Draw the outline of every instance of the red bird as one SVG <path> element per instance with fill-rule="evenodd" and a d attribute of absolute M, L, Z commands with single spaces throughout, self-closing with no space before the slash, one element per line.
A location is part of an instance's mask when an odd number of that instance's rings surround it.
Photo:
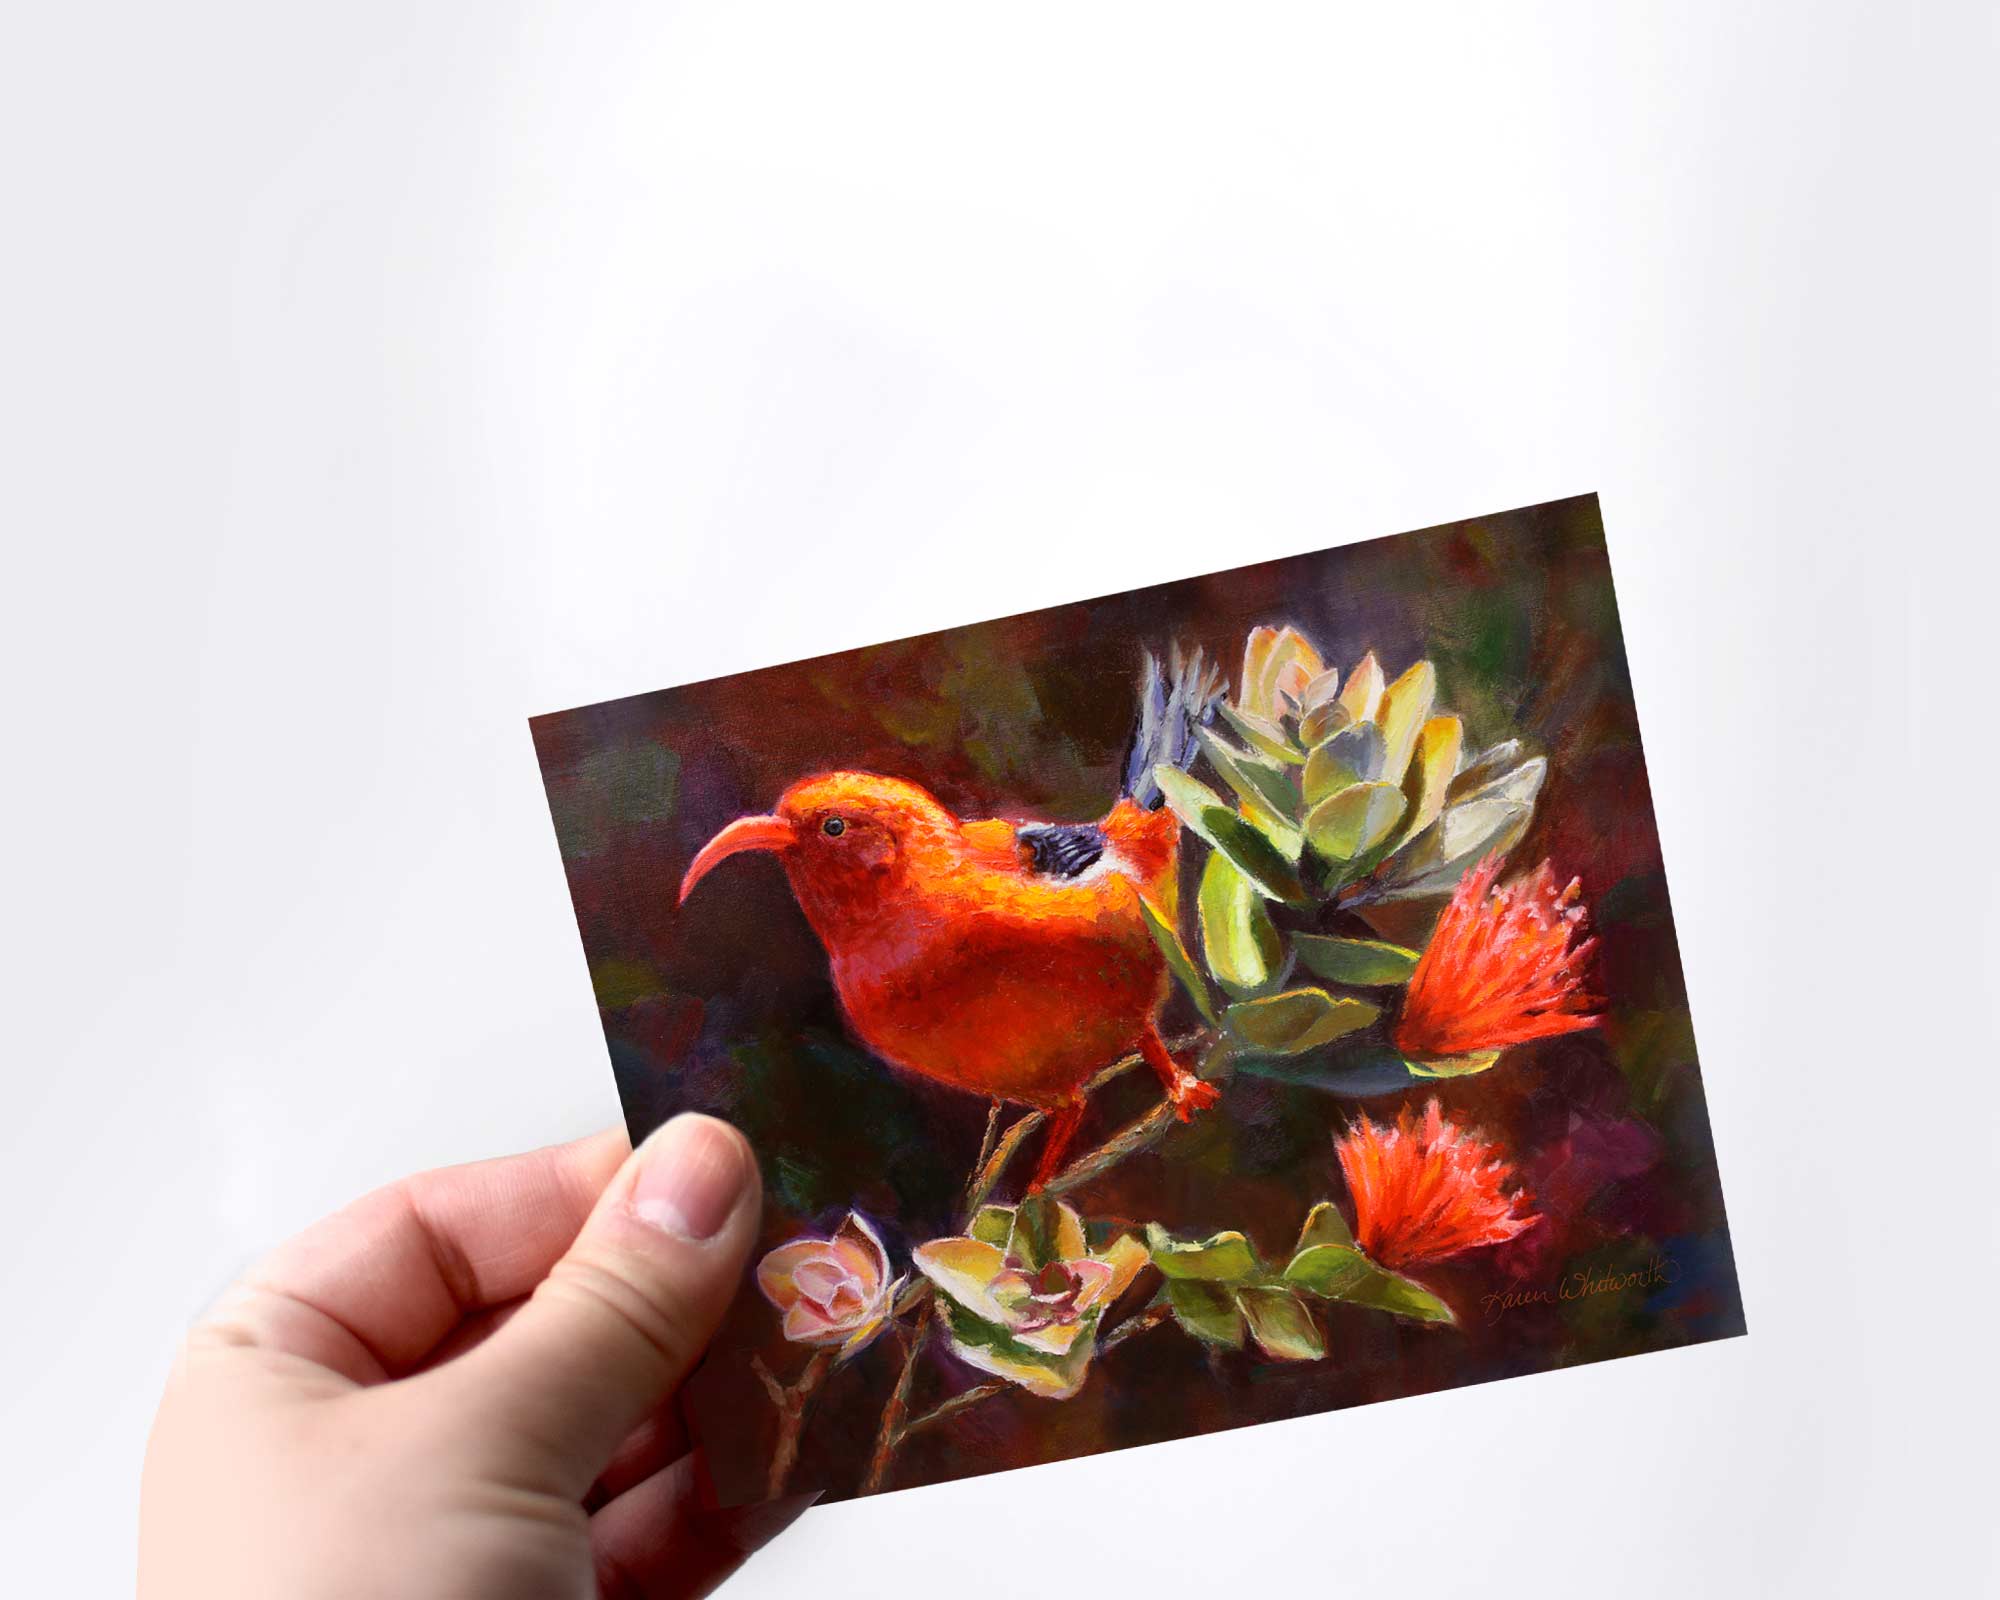
<path fill-rule="evenodd" d="M 695 855 L 680 886 L 681 902 L 722 859 L 749 850 L 776 852 L 804 913 L 829 955 L 834 986 L 853 1031 L 885 1061 L 957 1087 L 1038 1107 L 1051 1120 L 1035 1182 L 1051 1177 L 1083 1114 L 1082 1086 L 1100 1067 L 1137 1050 L 1155 1071 L 1182 1121 L 1216 1100 L 1218 1091 L 1173 1060 L 1156 1026 L 1169 987 L 1165 965 L 1141 914 L 1142 893 L 1171 918 L 1176 903 L 1179 827 L 1152 777 L 1156 763 L 1187 767 L 1195 752 L 1194 729 L 1212 717 L 1218 690 L 1198 655 L 1171 681 L 1149 658 L 1122 797 L 1099 823 L 1072 825 L 960 820 L 915 783 L 866 773 L 834 772 L 805 777 L 784 792 L 773 813 L 731 822 Z"/>

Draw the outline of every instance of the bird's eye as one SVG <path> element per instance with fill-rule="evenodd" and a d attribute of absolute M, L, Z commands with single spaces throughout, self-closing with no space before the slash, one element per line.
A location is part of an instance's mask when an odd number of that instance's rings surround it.
<path fill-rule="evenodd" d="M 825 819 L 822 825 L 823 833 L 829 837 L 839 837 L 846 830 L 846 822 L 842 817 L 833 816 Z"/>

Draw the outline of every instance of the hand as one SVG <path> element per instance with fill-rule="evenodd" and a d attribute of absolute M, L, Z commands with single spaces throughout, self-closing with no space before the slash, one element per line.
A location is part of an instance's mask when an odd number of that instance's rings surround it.
<path fill-rule="evenodd" d="M 153 1426 L 142 1486 L 139 1593 L 148 1600 L 349 1597 L 679 1597 L 705 1594 L 806 1507 L 810 1496 L 734 1513 L 703 1511 L 673 1398 L 731 1300 L 756 1231 L 760 1204 L 755 1162 L 741 1134 L 713 1118 L 676 1117 L 630 1155 L 622 1133 L 411 1178 L 374 1193 L 290 1241 L 240 1282 L 190 1331 Z"/>

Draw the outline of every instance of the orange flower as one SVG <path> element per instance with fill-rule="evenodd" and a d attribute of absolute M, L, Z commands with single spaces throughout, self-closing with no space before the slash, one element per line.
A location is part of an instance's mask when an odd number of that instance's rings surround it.
<path fill-rule="evenodd" d="M 1558 892 L 1553 871 L 1545 860 L 1531 876 L 1494 888 L 1500 857 L 1488 856 L 1461 879 L 1411 977 L 1391 1039 L 1405 1055 L 1421 1058 L 1462 1057 L 1595 1026 L 1595 998 L 1582 990 L 1582 967 L 1597 943 L 1591 938 L 1572 945 L 1584 917 L 1576 878 Z"/>
<path fill-rule="evenodd" d="M 1420 1120 L 1406 1107 L 1392 1128 L 1380 1127 L 1365 1118 L 1336 1144 L 1336 1152 L 1354 1203 L 1356 1244 L 1376 1263 L 1396 1272 L 1513 1238 L 1538 1220 L 1527 1212 L 1528 1195 L 1503 1191 L 1515 1174 L 1495 1147 L 1443 1118 L 1438 1100 L 1430 1100 Z"/>

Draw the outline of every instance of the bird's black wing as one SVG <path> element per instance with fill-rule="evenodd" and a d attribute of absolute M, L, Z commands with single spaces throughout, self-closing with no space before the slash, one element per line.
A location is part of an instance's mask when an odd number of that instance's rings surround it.
<path fill-rule="evenodd" d="M 1158 809 L 1164 799 L 1153 772 L 1161 763 L 1187 771 L 1199 752 L 1197 729 L 1210 723 L 1226 693 L 1219 674 L 1198 649 L 1185 660 L 1176 647 L 1164 667 L 1148 652 L 1140 676 L 1139 713 L 1126 757 L 1123 792 L 1147 810 Z"/>
<path fill-rule="evenodd" d="M 1077 877 L 1099 861 L 1105 850 L 1105 834 L 1100 824 L 1034 824 L 1017 827 L 1016 836 L 1035 872 L 1057 878 Z"/>

